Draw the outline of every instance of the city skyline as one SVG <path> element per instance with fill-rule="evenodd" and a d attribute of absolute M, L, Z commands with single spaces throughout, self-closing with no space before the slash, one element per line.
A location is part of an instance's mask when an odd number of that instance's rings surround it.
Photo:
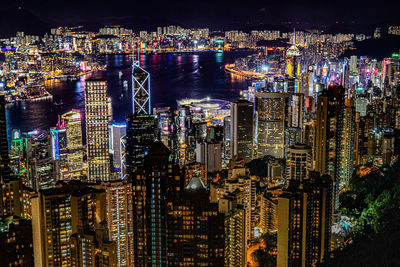
<path fill-rule="evenodd" d="M 46 13 L 78 23 L 83 19 L 98 20 L 109 5 L 106 1 L 82 3 L 74 16 L 70 16 L 75 0 L 65 4 L 61 15 L 58 3 L 40 0 L 43 5 L 34 16 L 24 8 L 31 8 L 28 2 L 18 2 L 19 28 L 25 23 L 23 16 L 28 15 L 37 33 L 9 28 L 10 35 L 0 39 L 0 248 L 1 266 L 68 267 L 147 267 L 189 266 L 238 267 L 397 266 L 400 259 L 398 248 L 400 208 L 400 45 L 390 40 L 400 40 L 400 21 L 361 30 L 352 23 L 351 31 L 305 30 L 300 27 L 302 16 L 323 24 L 312 12 L 324 11 L 314 2 L 303 4 L 290 1 L 281 6 L 277 3 L 241 3 L 237 2 L 167 3 L 168 8 L 156 1 L 134 4 L 122 1 L 110 5 L 108 15 L 116 14 L 117 20 L 129 9 L 142 11 L 143 17 L 157 17 L 151 30 L 115 24 L 88 29 L 83 26 L 53 26 L 40 22 L 36 15 Z M 257 13 L 267 15 L 271 9 L 285 11 L 275 16 L 277 23 L 296 12 L 299 23 L 288 23 L 288 28 L 260 29 L 256 27 L 214 31 L 213 27 L 223 27 L 221 21 L 240 22 L 247 27 L 244 18 L 258 22 Z M 340 1 L 326 15 L 326 21 L 357 9 L 365 20 L 369 11 L 355 2 L 345 4 Z M 163 24 L 157 19 L 168 20 L 178 15 L 181 22 L 209 20 L 197 27 L 184 27 L 179 23 Z M 221 10 L 226 12 L 215 22 L 213 15 Z M 90 17 L 84 17 L 82 12 L 91 8 Z M 370 11 L 382 17 L 381 8 Z M 143 12 L 153 5 L 152 13 Z M 336 30 L 345 25 L 338 21 Z"/>

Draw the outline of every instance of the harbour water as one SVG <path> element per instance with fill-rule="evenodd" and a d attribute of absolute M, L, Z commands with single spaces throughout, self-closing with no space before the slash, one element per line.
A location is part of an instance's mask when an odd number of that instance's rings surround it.
<path fill-rule="evenodd" d="M 184 98 L 201 98 L 208 97 L 233 101 L 239 96 L 240 91 L 246 88 L 246 82 L 243 78 L 230 75 L 224 69 L 225 64 L 233 63 L 236 58 L 247 56 L 250 52 L 225 52 L 221 53 L 209 52 L 190 54 L 174 54 L 140 55 L 140 63 L 151 75 L 151 106 L 166 105 L 176 108 L 176 100 Z M 19 102 L 8 105 L 6 113 L 8 135 L 10 138 L 11 129 L 19 129 L 23 131 L 29 131 L 37 129 L 47 129 L 56 125 L 59 115 L 72 109 L 79 109 L 84 115 L 84 82 L 85 76 L 76 81 L 70 81 L 50 80 L 45 83 L 46 88 L 53 96 L 53 101 Z M 127 55 L 106 55 L 107 70 L 95 74 L 107 80 L 109 93 L 112 103 L 113 120 L 117 122 L 124 122 L 126 114 L 131 113 L 132 108 L 131 93 L 131 61 Z"/>

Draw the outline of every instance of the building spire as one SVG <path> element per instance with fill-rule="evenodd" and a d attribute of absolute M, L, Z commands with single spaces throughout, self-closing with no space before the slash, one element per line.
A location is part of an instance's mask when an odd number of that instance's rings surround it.
<path fill-rule="evenodd" d="M 295 45 L 296 45 L 296 32 L 294 27 L 293 37 L 292 44 Z"/>

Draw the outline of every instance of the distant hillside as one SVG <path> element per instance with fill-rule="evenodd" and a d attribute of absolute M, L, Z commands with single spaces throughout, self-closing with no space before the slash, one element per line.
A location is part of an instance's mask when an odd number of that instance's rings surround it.
<path fill-rule="evenodd" d="M 26 34 L 35 35 L 41 35 L 49 31 L 51 27 L 51 24 L 45 22 L 40 19 L 29 11 L 24 9 L 11 8 L 7 9 L 1 10 L 0 21 L 0 37 L 8 37 L 15 36 L 16 32 L 21 31 Z"/>
<path fill-rule="evenodd" d="M 378 39 L 371 39 L 355 43 L 356 50 L 352 50 L 347 52 L 344 56 L 348 57 L 352 55 L 361 56 L 366 56 L 374 58 L 381 60 L 386 57 L 390 57 L 394 52 L 398 53 L 400 49 L 400 36 L 391 35 L 384 38 Z"/>

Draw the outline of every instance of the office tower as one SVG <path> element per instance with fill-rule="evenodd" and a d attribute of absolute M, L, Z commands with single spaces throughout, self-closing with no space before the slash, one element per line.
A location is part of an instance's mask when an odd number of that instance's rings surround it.
<path fill-rule="evenodd" d="M 298 144 L 291 147 L 290 146 L 288 156 L 286 160 L 286 179 L 292 181 L 296 181 L 301 184 L 305 179 L 307 179 L 309 175 L 309 171 L 311 170 L 312 166 L 312 152 L 311 147 L 302 144 Z"/>
<path fill-rule="evenodd" d="M 0 184 L 2 180 L 10 175 L 11 171 L 9 167 L 9 154 L 7 137 L 6 122 L 6 113 L 5 115 L 6 110 L 5 95 L 1 93 L 0 94 Z"/>
<path fill-rule="evenodd" d="M 133 221 L 132 190 L 132 184 L 125 180 L 121 181 L 114 181 L 106 182 L 104 186 L 106 193 L 106 214 L 108 226 L 109 239 L 115 243 L 117 247 L 116 255 L 118 266 L 134 266 L 134 250 L 133 243 L 134 239 L 133 235 L 134 229 Z"/>
<path fill-rule="evenodd" d="M 295 94 L 293 94 L 289 96 L 289 119 L 288 124 L 290 127 L 302 129 L 303 125 L 304 118 L 305 102 L 304 95 L 299 93 Z"/>
<path fill-rule="evenodd" d="M 296 45 L 296 44 L 295 34 L 293 37 L 292 47 L 291 45 L 286 52 L 286 74 L 290 77 L 298 77 L 300 73 L 300 63 L 298 59 L 300 56 L 300 52 Z"/>
<path fill-rule="evenodd" d="M 339 173 L 339 189 L 340 189 L 348 185 L 353 173 L 355 150 L 354 152 L 355 134 L 355 108 L 352 100 L 346 98 L 343 119 L 343 128 L 341 140 L 341 149 Z"/>
<path fill-rule="evenodd" d="M 79 179 L 82 174 L 83 168 L 83 152 L 82 135 L 81 116 L 80 111 L 76 110 L 72 110 L 61 115 L 63 126 L 64 126 L 66 130 L 67 140 L 67 163 L 70 179 Z"/>
<path fill-rule="evenodd" d="M 231 136 L 230 140 L 231 144 L 231 155 L 236 156 L 240 159 L 242 159 L 246 162 L 252 161 L 253 157 L 253 141 L 254 109 L 254 104 L 248 101 L 244 100 L 239 100 L 232 103 L 231 110 L 231 131 L 230 129 Z"/>
<path fill-rule="evenodd" d="M 56 180 L 56 175 L 58 171 L 58 167 L 55 163 L 52 157 L 50 136 L 48 132 L 32 131 L 22 135 L 24 135 L 25 151 L 25 155 L 27 170 L 27 180 L 25 184 L 36 191 L 40 189 L 54 187 Z"/>
<path fill-rule="evenodd" d="M 18 174 L 22 177 L 25 172 L 26 174 L 26 167 L 24 163 L 24 144 L 21 131 L 16 129 L 13 129 L 11 133 L 11 139 L 10 160 L 10 167 L 11 167 L 14 174 Z"/>
<path fill-rule="evenodd" d="M 256 148 L 257 157 L 262 157 L 269 155 L 278 158 L 283 158 L 285 153 L 285 130 L 288 125 L 288 107 L 289 93 L 263 92 L 256 92 L 256 103 L 257 121 Z"/>
<path fill-rule="evenodd" d="M 289 147 L 293 146 L 302 142 L 302 129 L 300 128 L 288 127 L 285 131 L 285 156 L 286 158 L 289 148 Z"/>
<path fill-rule="evenodd" d="M 59 180 L 66 180 L 70 177 L 69 176 L 67 161 L 67 146 L 66 129 L 61 127 L 52 127 L 50 129 L 51 151 L 52 156 L 53 160 L 57 162 L 58 166 L 58 173 L 56 173 L 56 179 Z"/>
<path fill-rule="evenodd" d="M 157 135 L 159 140 L 163 142 L 166 147 L 171 148 L 173 144 L 172 143 L 172 135 L 173 131 L 172 127 L 173 118 L 173 114 L 170 109 L 170 107 L 156 107 L 158 108 L 153 108 L 153 114 L 157 116 L 158 131 Z"/>
<path fill-rule="evenodd" d="M 220 171 L 222 168 L 222 150 L 221 143 L 211 143 L 203 142 L 201 143 L 197 143 L 196 146 L 196 162 L 198 162 L 202 164 L 206 164 L 207 168 L 207 172 L 213 172 Z"/>
<path fill-rule="evenodd" d="M 117 171 L 121 171 L 122 165 L 122 153 L 124 149 L 123 146 L 122 140 L 126 135 L 126 124 L 121 124 L 113 123 L 110 127 L 110 153 L 112 154 L 114 169 L 115 167 Z"/>
<path fill-rule="evenodd" d="M 228 116 L 224 118 L 223 127 L 224 127 L 223 138 L 224 136 L 223 145 L 223 159 L 225 164 L 228 164 L 230 159 L 232 158 L 231 141 L 232 143 L 231 138 L 232 138 L 231 129 L 232 125 L 231 116 Z"/>
<path fill-rule="evenodd" d="M 246 233 L 245 231 L 246 227 L 246 212 L 245 208 L 241 205 L 237 205 L 236 197 L 232 196 L 225 196 L 218 201 L 219 211 L 225 215 L 225 260 L 224 258 L 225 266 L 230 267 L 238 266 L 239 267 L 243 267 L 247 265 L 246 256 L 247 256 L 246 251 L 247 246 Z"/>
<path fill-rule="evenodd" d="M 167 262 L 167 224 L 166 220 L 168 203 L 172 202 L 179 194 L 183 189 L 184 180 L 178 167 L 172 163 L 169 150 L 160 142 L 156 141 L 151 147 L 148 154 L 145 158 L 143 167 L 141 167 L 132 175 L 133 197 L 134 253 L 135 265 L 140 266 L 146 266 L 150 265 L 159 266 L 165 266 Z"/>
<path fill-rule="evenodd" d="M 0 265 L 5 266 L 33 266 L 34 264 L 33 258 L 32 235 L 32 225 L 30 220 L 23 219 L 18 217 L 11 216 L 9 217 L 4 217 L 0 218 L 0 257 L 1 261 Z"/>
<path fill-rule="evenodd" d="M 126 150 L 125 163 L 126 171 L 127 175 L 132 175 L 137 169 L 139 167 L 143 165 L 145 156 L 147 155 L 151 145 L 155 142 L 156 138 L 157 124 L 156 117 L 153 115 L 143 115 L 129 114 L 126 119 L 127 121 L 126 139 L 126 143 L 125 152 Z"/>
<path fill-rule="evenodd" d="M 308 179 L 303 182 L 300 186 L 289 182 L 289 187 L 285 189 L 278 199 L 278 241 L 277 246 L 278 250 L 277 263 L 277 267 L 296 266 L 315 266 L 328 256 L 330 251 L 331 233 L 332 200 L 333 192 L 332 179 L 326 175 L 321 176 L 316 172 L 310 172 Z"/>
<path fill-rule="evenodd" d="M 318 97 L 318 99 L 316 130 L 316 143 L 314 156 L 315 158 L 315 170 L 323 174 L 328 174 L 332 179 L 334 183 L 334 207 L 338 209 L 339 201 L 338 197 L 339 187 L 339 171 L 341 160 L 342 141 L 343 121 L 343 116 L 345 104 L 344 95 L 344 87 L 330 87 Z"/>
<path fill-rule="evenodd" d="M 104 80 L 94 79 L 88 79 L 85 83 L 85 99 L 86 121 L 87 147 L 88 175 L 88 181 L 94 182 L 97 181 L 106 181 L 110 179 L 110 162 L 108 146 L 109 139 L 108 130 L 108 116 L 107 93 L 107 85 Z"/>
<path fill-rule="evenodd" d="M 218 204 L 210 203 L 208 193 L 204 185 L 199 177 L 193 176 L 188 185 L 184 188 L 182 192 L 178 192 L 179 196 L 168 204 L 167 223 L 168 234 L 167 237 L 167 248 L 168 266 L 224 266 L 224 215 L 218 212 Z"/>
<path fill-rule="evenodd" d="M 135 58 L 132 65 L 132 91 L 133 101 L 132 114 L 151 114 L 150 91 L 150 74 L 140 66 L 139 59 L 135 60 Z"/>

